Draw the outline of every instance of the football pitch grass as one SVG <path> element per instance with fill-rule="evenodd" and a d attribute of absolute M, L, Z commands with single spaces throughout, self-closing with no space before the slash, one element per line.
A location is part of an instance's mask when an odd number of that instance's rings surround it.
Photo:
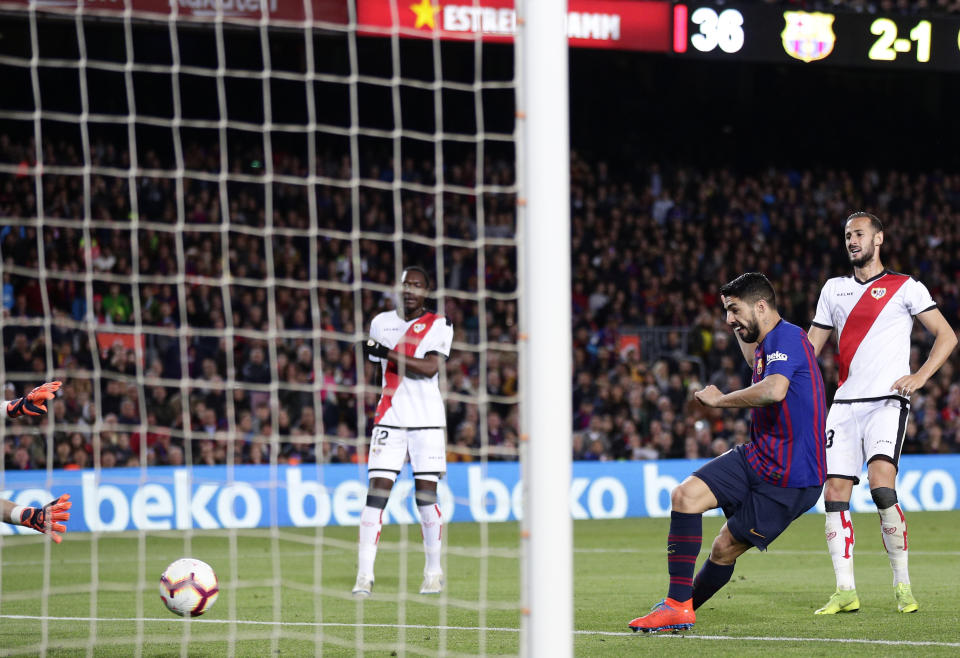
<path fill-rule="evenodd" d="M 418 526 L 385 526 L 372 599 L 357 603 L 349 594 L 355 575 L 355 527 L 312 529 L 253 530 L 198 532 L 190 537 L 189 556 L 209 562 L 220 576 L 221 596 L 209 613 L 189 623 L 170 614 L 159 600 L 158 577 L 165 565 L 186 553 L 184 535 L 176 532 L 101 535 L 95 542 L 89 534 L 70 534 L 60 546 L 50 546 L 49 597 L 43 605 L 45 545 L 40 537 L 4 537 L 0 549 L 0 655 L 85 655 L 124 656 L 135 655 L 357 655 L 361 644 L 366 655 L 511 654 L 519 653 L 520 598 L 519 526 L 514 523 L 481 525 L 455 523 L 445 527 L 447 591 L 441 598 L 418 595 L 423 559 Z M 763 554 L 752 549 L 739 560 L 732 581 L 699 611 L 695 629 L 680 636 L 631 634 L 625 625 L 665 595 L 667 584 L 665 552 L 666 518 L 575 522 L 575 654 L 579 656 L 646 655 L 740 656 L 767 653 L 795 656 L 960 655 L 960 511 L 908 514 L 911 580 L 922 610 L 908 615 L 897 613 L 887 557 L 882 548 L 876 514 L 855 514 L 857 583 L 862 606 L 860 614 L 813 616 L 834 590 L 834 576 L 825 547 L 822 515 L 804 515 Z M 704 518 L 705 540 L 698 567 L 722 522 L 717 516 Z M 49 643 L 39 644 L 45 624 Z M 479 559 L 485 544 L 487 559 Z"/>

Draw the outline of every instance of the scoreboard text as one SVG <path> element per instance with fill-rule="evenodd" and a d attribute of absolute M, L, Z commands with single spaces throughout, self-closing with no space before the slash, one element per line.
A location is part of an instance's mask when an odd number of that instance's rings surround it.
<path fill-rule="evenodd" d="M 856 67 L 892 67 L 922 69 L 960 70 L 960 20 L 951 18 L 908 16 L 881 16 L 866 14 L 815 12 L 742 4 L 717 6 L 707 3 L 678 3 L 673 6 L 673 51 L 676 55 L 716 59 L 817 63 Z"/>

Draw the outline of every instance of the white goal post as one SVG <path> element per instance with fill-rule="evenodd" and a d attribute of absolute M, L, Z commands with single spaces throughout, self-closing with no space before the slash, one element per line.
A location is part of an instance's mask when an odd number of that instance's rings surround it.
<path fill-rule="evenodd" d="M 518 91 L 518 152 L 519 216 L 521 231 L 521 408 L 526 451 L 523 467 L 525 489 L 524 532 L 525 601 L 523 621 L 526 630 L 525 653 L 530 656 L 572 656 L 573 604 L 572 524 L 569 503 L 572 449 L 570 243 L 568 56 L 565 0 L 554 2 L 523 0 L 518 3 L 517 67 Z"/>

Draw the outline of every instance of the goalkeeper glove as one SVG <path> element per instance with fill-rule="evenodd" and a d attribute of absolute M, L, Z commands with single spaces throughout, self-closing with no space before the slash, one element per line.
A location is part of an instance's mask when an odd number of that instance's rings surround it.
<path fill-rule="evenodd" d="M 48 400 L 53 399 L 57 390 L 61 387 L 61 381 L 56 381 L 47 383 L 35 388 L 24 397 L 9 402 L 7 408 L 7 413 L 10 418 L 16 418 L 22 415 L 33 416 L 45 415 L 48 411 L 45 404 Z"/>
<path fill-rule="evenodd" d="M 60 543 L 62 539 L 60 533 L 66 532 L 66 526 L 60 521 L 68 521 L 70 517 L 69 509 L 73 506 L 69 499 L 69 494 L 64 494 L 40 508 L 26 507 L 16 507 L 11 514 L 11 521 L 15 524 L 19 524 L 49 535 L 55 543 Z"/>
<path fill-rule="evenodd" d="M 377 357 L 383 359 L 387 359 L 390 349 L 372 338 L 368 338 L 363 344 L 364 355 Z"/>

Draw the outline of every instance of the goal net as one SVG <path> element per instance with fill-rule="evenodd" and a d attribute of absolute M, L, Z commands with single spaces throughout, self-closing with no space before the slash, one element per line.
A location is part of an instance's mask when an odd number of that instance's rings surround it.
<path fill-rule="evenodd" d="M 0 524 L 0 636 L 4 654 L 68 649 L 121 654 L 404 653 L 419 655 L 521 652 L 521 423 L 519 409 L 518 138 L 513 9 L 393 1 L 0 0 L 0 220 L 5 400 L 55 378 L 65 383 L 49 418 L 3 424 L 2 497 L 30 506 L 70 492 L 74 504 L 66 538 L 59 546 L 26 529 Z M 408 265 L 422 266 L 435 281 L 428 303 L 453 322 L 455 340 L 440 381 L 446 398 L 448 476 L 440 482 L 446 588 L 438 597 L 418 594 L 424 551 L 409 469 L 398 479 L 384 515 L 373 597 L 360 601 L 351 595 L 357 564 L 357 526 L 366 493 L 366 458 L 381 374 L 359 349 L 373 316 L 398 305 L 400 272 Z M 158 599 L 159 575 L 168 564 L 184 556 L 206 561 L 219 575 L 219 600 L 202 618 L 174 618 Z"/>

